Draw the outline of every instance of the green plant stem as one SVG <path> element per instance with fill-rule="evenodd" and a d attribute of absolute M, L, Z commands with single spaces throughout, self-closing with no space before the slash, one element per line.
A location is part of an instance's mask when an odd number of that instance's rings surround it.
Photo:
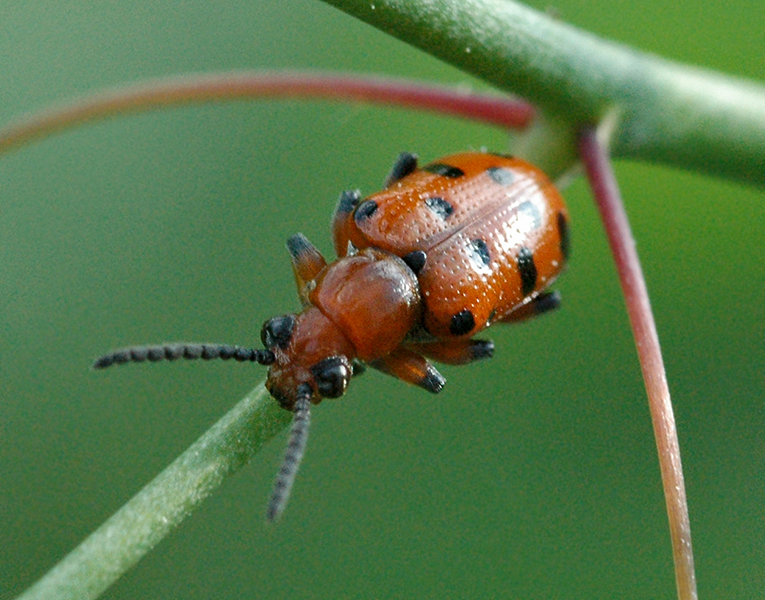
<path fill-rule="evenodd" d="M 260 384 L 150 483 L 21 596 L 18 600 L 84 600 L 96 598 L 154 547 L 220 485 L 225 477 L 239 469 L 266 443 L 290 423 L 292 415 L 278 406 Z"/>
<path fill-rule="evenodd" d="M 664 163 L 761 186 L 765 185 L 765 86 L 682 65 L 602 39 L 509 0 L 323 0 L 329 4 L 494 85 L 521 96 L 569 123 L 574 130 L 600 122 L 607 114 L 616 113 L 617 119 L 610 146 L 611 155 Z"/>

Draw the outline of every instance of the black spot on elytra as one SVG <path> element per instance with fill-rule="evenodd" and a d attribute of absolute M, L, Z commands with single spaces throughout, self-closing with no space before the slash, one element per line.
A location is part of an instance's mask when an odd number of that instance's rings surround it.
<path fill-rule="evenodd" d="M 510 186 L 515 180 L 515 174 L 510 170 L 503 167 L 491 167 L 487 169 L 487 174 L 497 183 L 504 186 Z"/>
<path fill-rule="evenodd" d="M 568 222 L 565 215 L 560 211 L 557 216 L 557 222 L 560 239 L 560 248 L 564 259 L 568 260 L 570 253 L 570 236 Z"/>
<path fill-rule="evenodd" d="M 442 219 L 448 218 L 454 212 L 453 206 L 446 200 L 440 197 L 432 197 L 426 199 L 425 202 L 426 206 Z"/>
<path fill-rule="evenodd" d="M 536 286 L 537 276 L 537 270 L 533 258 L 532 252 L 527 247 L 522 247 L 519 251 L 517 257 L 517 263 L 521 279 L 523 296 L 526 296 L 532 292 Z"/>
<path fill-rule="evenodd" d="M 470 258 L 480 267 L 489 267 L 491 259 L 488 247 L 485 241 L 481 239 L 470 240 Z"/>
<path fill-rule="evenodd" d="M 424 167 L 423 170 L 435 174 L 451 178 L 456 178 L 464 176 L 464 171 L 457 167 L 456 167 L 442 163 L 433 163 Z"/>
<path fill-rule="evenodd" d="M 403 256 L 402 259 L 416 275 L 420 273 L 426 262 L 427 256 L 425 252 L 421 250 L 415 250 Z"/>
<path fill-rule="evenodd" d="M 457 336 L 469 333 L 475 326 L 475 319 L 473 314 L 469 309 L 465 309 L 452 316 L 450 324 L 450 330 L 451 334 Z"/>
<path fill-rule="evenodd" d="M 354 217 L 357 223 L 363 221 L 373 215 L 376 211 L 378 207 L 377 203 L 372 200 L 366 200 L 360 204 L 356 210 Z"/>

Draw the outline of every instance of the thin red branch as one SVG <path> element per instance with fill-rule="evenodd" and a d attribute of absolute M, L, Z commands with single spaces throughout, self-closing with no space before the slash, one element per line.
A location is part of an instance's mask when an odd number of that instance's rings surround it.
<path fill-rule="evenodd" d="M 331 74 L 304 72 L 269 72 L 236 71 L 216 74 L 196 74 L 151 80 L 94 94 L 32 115 L 0 131 L 0 153 L 33 139 L 80 124 L 120 114 L 139 112 L 172 105 L 264 97 L 319 98 L 393 105 L 457 116 L 512 129 L 521 129 L 529 124 L 534 114 L 534 108 L 526 102 L 499 95 L 473 92 L 468 89 L 424 84 L 407 80 L 363 77 L 351 74 Z"/>
<path fill-rule="evenodd" d="M 613 253 L 625 299 L 646 387 L 657 445 L 672 542 L 678 596 L 680 600 L 696 600 L 697 596 L 689 517 L 679 445 L 673 411 L 659 341 L 642 270 L 627 216 L 607 152 L 599 141 L 595 130 L 591 128 L 583 131 L 579 139 L 579 150 Z"/>

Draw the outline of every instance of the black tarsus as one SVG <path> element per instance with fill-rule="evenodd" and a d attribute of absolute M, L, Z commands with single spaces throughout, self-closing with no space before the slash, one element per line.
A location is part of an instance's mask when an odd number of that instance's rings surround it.
<path fill-rule="evenodd" d="M 417 170 L 418 158 L 416 154 L 405 152 L 401 152 L 396 158 L 394 164 L 384 182 L 384 188 L 389 188 L 395 183 Z"/>
<path fill-rule="evenodd" d="M 536 314 L 543 314 L 560 308 L 561 304 L 561 293 L 557 290 L 545 292 L 536 297 L 533 302 L 534 308 Z"/>
<path fill-rule="evenodd" d="M 495 348 L 493 341 L 487 340 L 476 339 L 471 341 L 470 350 L 470 354 L 471 360 L 479 360 L 493 357 Z"/>
<path fill-rule="evenodd" d="M 334 212 L 342 216 L 350 214 L 360 202 L 361 196 L 359 190 L 345 190 L 340 195 L 337 206 Z"/>
<path fill-rule="evenodd" d="M 421 387 L 431 393 L 436 394 L 440 392 L 446 384 L 446 380 L 434 366 L 429 363 L 427 365 L 427 371 L 425 377 L 417 384 Z"/>
<path fill-rule="evenodd" d="M 297 260 L 302 256 L 309 253 L 314 257 L 322 257 L 318 250 L 310 241 L 306 236 L 301 233 L 295 233 L 287 239 L 286 245 L 292 259 Z"/>

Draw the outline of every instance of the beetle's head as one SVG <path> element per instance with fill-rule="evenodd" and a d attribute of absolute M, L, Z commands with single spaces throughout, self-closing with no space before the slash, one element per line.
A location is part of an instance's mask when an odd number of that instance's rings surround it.
<path fill-rule="evenodd" d="M 309 307 L 300 315 L 288 314 L 274 317 L 265 322 L 261 331 L 261 339 L 267 351 L 273 352 L 274 360 L 270 366 L 266 386 L 270 393 L 285 409 L 293 410 L 298 395 L 308 388 L 312 391 L 311 400 L 315 405 L 324 398 L 337 398 L 343 395 L 353 374 L 353 359 L 355 351 L 351 343 L 335 324 L 316 307 Z"/>
<path fill-rule="evenodd" d="M 354 372 L 355 348 L 337 326 L 315 307 L 308 307 L 303 313 L 278 316 L 268 320 L 263 326 L 261 336 L 265 349 L 249 348 L 223 344 L 182 343 L 131 347 L 118 350 L 103 356 L 93 364 L 96 369 L 133 362 L 153 362 L 182 359 L 218 359 L 257 363 L 269 366 L 266 387 L 281 406 L 294 413 L 292 432 L 285 459 L 277 477 L 267 514 L 268 520 L 276 520 L 285 507 L 307 439 L 311 403 L 316 404 L 324 398 L 335 398 L 343 395 Z"/>

